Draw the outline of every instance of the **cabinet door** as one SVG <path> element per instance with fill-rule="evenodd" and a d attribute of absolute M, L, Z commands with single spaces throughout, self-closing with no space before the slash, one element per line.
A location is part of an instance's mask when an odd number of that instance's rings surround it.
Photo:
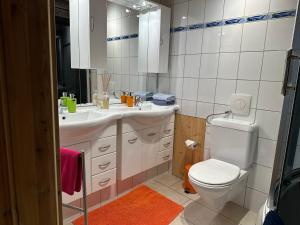
<path fill-rule="evenodd" d="M 79 34 L 78 36 L 79 30 L 79 25 L 78 27 L 79 19 L 79 13 L 78 9 L 79 5 L 78 0 L 69 0 L 70 16 L 70 43 L 71 63 L 71 68 L 79 68 L 80 63 L 79 52 Z"/>
<path fill-rule="evenodd" d="M 87 194 L 91 193 L 91 155 L 90 144 L 89 142 L 85 142 L 83 143 L 77 144 L 65 147 L 67 148 L 80 151 L 84 151 L 85 153 L 85 162 L 86 178 Z M 81 192 L 75 192 L 74 195 L 71 196 L 65 193 L 62 193 L 62 199 L 63 203 L 69 203 L 81 198 L 82 198 L 82 190 L 81 188 Z"/>
<path fill-rule="evenodd" d="M 123 134 L 122 137 L 122 153 L 121 157 L 122 159 L 120 171 L 121 176 L 121 180 L 123 180 L 139 173 L 142 171 L 142 159 L 141 161 L 142 155 L 142 148 L 141 139 L 136 132 L 130 132 L 132 133 Z"/>
<path fill-rule="evenodd" d="M 160 127 L 153 127 L 155 128 L 150 128 L 142 131 L 142 142 L 143 146 L 142 151 L 142 169 L 143 171 L 151 168 L 157 165 L 157 161 L 158 153 L 160 146 Z"/>

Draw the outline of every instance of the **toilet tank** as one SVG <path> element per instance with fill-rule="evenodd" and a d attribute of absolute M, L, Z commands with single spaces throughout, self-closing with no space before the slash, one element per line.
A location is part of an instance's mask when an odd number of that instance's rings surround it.
<path fill-rule="evenodd" d="M 224 118 L 216 118 L 211 121 L 210 133 L 211 137 L 211 147 L 210 152 L 211 158 L 218 159 L 238 166 L 242 169 L 246 169 L 251 166 L 254 161 L 254 159 L 257 147 L 258 131 L 256 124 L 251 122 L 232 119 Z"/>

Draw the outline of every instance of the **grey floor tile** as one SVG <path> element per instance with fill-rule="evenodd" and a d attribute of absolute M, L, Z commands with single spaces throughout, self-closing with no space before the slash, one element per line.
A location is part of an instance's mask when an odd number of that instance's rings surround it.
<path fill-rule="evenodd" d="M 171 200 L 183 206 L 188 202 L 191 200 L 185 196 L 178 193 L 166 186 L 157 182 L 154 180 L 150 180 L 145 183 L 147 186 L 158 192 Z"/>
<path fill-rule="evenodd" d="M 154 178 L 156 181 L 167 186 L 171 186 L 176 183 L 180 181 L 181 181 L 181 179 L 167 172 L 165 173 L 164 173 Z"/>
<path fill-rule="evenodd" d="M 255 225 L 256 223 L 257 217 L 257 213 L 250 211 L 248 211 L 246 215 L 243 217 L 239 223 L 239 225 Z M 261 224 L 256 224 L 259 225 Z"/>
<path fill-rule="evenodd" d="M 228 202 L 221 211 L 220 214 L 221 214 L 229 218 L 230 219 L 238 222 L 242 220 L 248 212 L 248 209 L 246 209 L 232 202 Z"/>
<path fill-rule="evenodd" d="M 173 190 L 187 197 L 192 200 L 198 200 L 200 197 L 198 193 L 194 194 L 185 193 L 185 192 L 182 185 L 183 183 L 183 181 L 180 181 L 176 183 L 169 187 Z"/>
<path fill-rule="evenodd" d="M 171 221 L 173 222 L 169 224 L 171 225 L 193 225 L 193 224 L 185 220 L 186 219 L 180 216 L 179 216 L 175 218 L 175 220 Z"/>

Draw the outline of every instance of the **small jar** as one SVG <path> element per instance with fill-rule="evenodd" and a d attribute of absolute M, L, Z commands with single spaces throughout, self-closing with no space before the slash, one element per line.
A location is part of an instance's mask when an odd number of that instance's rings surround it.
<path fill-rule="evenodd" d="M 109 109 L 109 96 L 107 92 L 105 92 L 103 97 L 102 104 L 102 108 L 105 109 Z"/>

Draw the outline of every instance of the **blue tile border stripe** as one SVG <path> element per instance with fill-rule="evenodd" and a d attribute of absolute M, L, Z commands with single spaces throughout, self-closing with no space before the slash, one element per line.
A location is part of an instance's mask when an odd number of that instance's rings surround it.
<path fill-rule="evenodd" d="M 201 29 L 208 28 L 238 24 L 248 23 L 253 22 L 259 21 L 270 20 L 286 18 L 291 17 L 295 17 L 296 13 L 296 10 L 291 10 L 287 11 L 283 11 L 265 14 L 260 15 L 256 15 L 247 17 L 233 18 L 225 20 L 208 22 L 209 23 L 202 23 L 183 26 L 172 28 L 170 30 L 171 34 L 173 32 L 181 32 L 185 31 Z M 130 39 L 139 37 L 138 36 L 138 34 L 129 34 L 131 35 L 127 35 L 112 37 L 107 38 L 107 41 L 113 41 Z"/>

